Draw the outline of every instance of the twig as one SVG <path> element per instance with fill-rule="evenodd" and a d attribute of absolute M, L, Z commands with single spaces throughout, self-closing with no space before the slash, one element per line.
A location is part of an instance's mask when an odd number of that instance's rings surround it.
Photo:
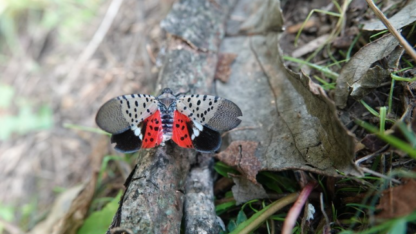
<path fill-rule="evenodd" d="M 271 204 L 269 209 L 260 215 L 246 226 L 244 229 L 239 232 L 239 234 L 246 234 L 250 233 L 258 227 L 261 223 L 265 222 L 268 218 L 279 210 L 283 208 L 293 202 L 295 202 L 299 195 L 298 193 L 292 193 L 287 196 L 276 201 Z"/>
<path fill-rule="evenodd" d="M 372 170 L 364 167 L 362 167 L 360 168 L 364 171 L 363 172 L 371 174 L 375 176 L 377 176 L 384 179 L 389 180 L 398 184 L 402 184 L 401 183 L 399 180 L 389 177 L 385 175 Z"/>
<path fill-rule="evenodd" d="M 382 152 L 384 152 L 389 146 L 390 148 L 390 145 L 386 145 L 382 147 L 382 148 L 375 152 L 371 154 L 365 156 L 355 161 L 355 163 L 358 167 L 363 161 L 365 161 L 372 158 L 377 155 L 378 155 Z"/>
<path fill-rule="evenodd" d="M 150 59 L 153 64 L 156 64 L 156 57 L 153 52 L 152 49 L 148 43 L 146 46 L 146 50 L 148 55 Z"/>
<path fill-rule="evenodd" d="M 295 226 L 296 221 L 305 203 L 315 184 L 314 182 L 310 182 L 304 187 L 297 200 L 289 211 L 289 212 L 284 222 L 281 234 L 291 234 L 294 226 Z"/>
<path fill-rule="evenodd" d="M 325 211 L 324 206 L 323 198 L 323 194 L 321 191 L 320 196 L 320 208 L 322 213 L 324 217 L 326 222 L 326 227 L 322 230 L 325 230 L 330 228 L 330 224 L 328 216 Z M 326 233 L 328 232 L 323 232 Z M 330 230 L 326 230 L 328 231 Z"/>
<path fill-rule="evenodd" d="M 416 60 L 416 53 L 415 51 L 405 38 L 398 32 L 384 15 L 378 8 L 374 3 L 372 0 L 366 0 L 369 6 L 374 12 L 376 15 L 393 35 L 399 42 L 410 56 L 412 57 L 415 62 Z"/>
<path fill-rule="evenodd" d="M 97 49 L 102 42 L 116 16 L 118 12 L 120 7 L 124 0 L 113 0 L 108 8 L 108 9 L 101 24 L 95 33 L 93 37 L 87 46 L 83 51 L 76 61 L 74 66 L 69 73 L 67 77 L 68 80 L 76 79 L 85 63 L 90 59 Z"/>

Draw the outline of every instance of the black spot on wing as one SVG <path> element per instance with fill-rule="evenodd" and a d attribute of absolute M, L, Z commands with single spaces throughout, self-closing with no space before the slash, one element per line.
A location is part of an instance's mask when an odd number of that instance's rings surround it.
<path fill-rule="evenodd" d="M 138 136 L 136 136 L 132 130 L 128 129 L 128 130 L 122 133 L 112 135 L 111 139 L 111 143 L 115 143 L 115 149 L 123 153 L 131 153 L 137 151 L 141 148 L 142 142 Z"/>

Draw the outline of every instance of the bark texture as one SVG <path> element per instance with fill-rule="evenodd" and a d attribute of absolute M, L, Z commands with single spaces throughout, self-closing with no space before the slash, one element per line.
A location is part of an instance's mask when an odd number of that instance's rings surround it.
<path fill-rule="evenodd" d="M 211 154 L 199 154 L 197 157 L 197 161 L 192 167 L 187 179 L 186 186 L 185 204 L 184 208 L 185 216 L 185 234 L 212 233 L 219 233 L 221 229 L 226 229 L 221 219 L 216 215 L 214 202 L 213 183 L 213 159 Z"/>
<path fill-rule="evenodd" d="M 111 226 L 107 233 L 118 232 L 135 233 L 180 233 L 181 222 L 183 214 L 183 201 L 187 199 L 185 208 L 187 233 L 218 233 L 220 223 L 216 215 L 213 202 L 213 185 L 210 165 L 212 158 L 208 155 L 196 157 L 196 151 L 180 148 L 168 142 L 166 146 L 151 150 L 141 150 L 138 157 L 138 163 L 126 183 L 127 189 L 120 202 L 120 206 Z M 204 1 L 194 0 L 184 0 L 174 4 L 172 10 L 161 24 L 164 29 L 170 33 L 165 52 L 160 54 L 163 64 L 156 87 L 157 91 L 169 87 L 174 93 L 189 92 L 201 94 L 210 94 L 218 58 L 217 52 L 225 31 L 225 21 L 235 0 Z"/>

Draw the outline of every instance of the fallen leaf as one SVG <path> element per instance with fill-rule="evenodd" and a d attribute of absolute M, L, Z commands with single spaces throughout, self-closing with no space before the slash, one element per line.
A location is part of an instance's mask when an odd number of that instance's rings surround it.
<path fill-rule="evenodd" d="M 232 66 L 230 78 L 227 84 L 217 83 L 218 95 L 228 98 L 241 107 L 243 113 L 241 130 L 230 132 L 229 136 L 230 142 L 239 140 L 254 141 L 259 143 L 256 156 L 261 164 L 261 170 L 268 170 L 275 171 L 291 169 L 306 170 L 335 177 L 339 172 L 360 176 L 363 172 L 352 163 L 355 156 L 355 147 L 354 136 L 347 131 L 338 118 L 335 106 L 322 89 L 303 74 L 296 74 L 284 66 L 280 53 L 278 28 L 256 35 L 225 38 L 221 47 L 226 53 L 233 53 L 238 55 Z M 281 11 L 275 11 L 276 6 L 271 6 L 256 14 L 265 15 L 272 14 L 279 15 Z M 261 28 L 268 30 L 270 22 L 261 22 L 266 25 L 257 25 Z"/>
<path fill-rule="evenodd" d="M 343 68 L 338 78 L 335 93 L 335 99 L 336 105 L 340 108 L 345 108 L 348 97 L 350 92 L 351 87 L 355 93 L 360 88 L 359 83 L 361 79 L 365 76 L 367 72 L 370 68 L 373 63 L 389 55 L 396 47 L 399 43 L 395 37 L 390 34 L 388 34 L 372 42 L 361 48 Z"/>
<path fill-rule="evenodd" d="M 380 219 L 388 219 L 395 218 L 407 215 L 413 212 L 416 208 L 416 201 L 414 198 L 414 194 L 416 194 L 416 181 L 413 179 L 409 179 L 405 184 L 390 188 L 384 191 L 377 209 L 381 209 L 381 211 L 376 217 Z"/>
<path fill-rule="evenodd" d="M 254 183 L 257 183 L 256 178 L 257 173 L 261 168 L 261 164 L 255 155 L 258 144 L 257 142 L 247 141 L 234 141 L 228 146 L 226 150 L 222 151 L 218 154 L 216 156 L 219 160 L 227 164 L 227 165 L 234 166 L 251 181 Z"/>
<path fill-rule="evenodd" d="M 393 16 L 389 18 L 389 22 L 391 23 L 394 28 L 399 29 L 416 21 L 416 0 L 410 0 L 402 9 Z M 365 23 L 363 29 L 369 31 L 374 31 L 385 30 L 386 28 L 384 24 L 379 20 L 376 20 L 376 21 Z"/>
<path fill-rule="evenodd" d="M 36 234 L 53 233 L 52 231 L 54 227 L 61 219 L 65 217 L 65 216 L 69 210 L 71 204 L 78 196 L 80 192 L 84 187 L 80 185 L 69 189 L 63 193 L 59 195 L 57 199 L 55 200 L 51 210 L 49 214 L 45 220 L 37 224 L 28 234 Z"/>
<path fill-rule="evenodd" d="M 235 59 L 237 55 L 236 54 L 226 53 L 220 53 L 218 57 L 218 61 L 215 76 L 215 78 L 222 81 L 222 82 L 226 83 L 228 80 L 231 72 L 230 67 L 231 64 Z"/>
<path fill-rule="evenodd" d="M 360 32 L 358 28 L 356 27 L 353 27 L 346 29 L 344 34 L 343 34 L 338 37 L 332 42 L 332 46 L 335 48 L 342 49 L 348 49 L 351 45 L 354 39 L 359 33 Z"/>
<path fill-rule="evenodd" d="M 251 200 L 256 199 L 260 199 L 267 198 L 268 196 L 265 190 L 261 184 L 256 184 L 249 180 L 245 178 L 240 176 L 237 176 L 232 178 L 235 184 L 232 188 L 233 195 L 236 201 L 236 205 L 238 205 Z"/>
<path fill-rule="evenodd" d="M 69 234 L 76 233 L 78 228 L 83 224 L 84 220 L 87 216 L 90 208 L 90 204 L 93 199 L 96 187 L 98 176 L 98 172 L 102 162 L 102 158 L 108 150 L 108 141 L 107 137 L 103 136 L 97 143 L 94 147 L 90 156 L 88 157 L 92 158 L 91 166 L 94 170 L 91 179 L 84 185 L 82 189 L 72 201 L 65 216 L 55 223 L 54 231 L 49 233 L 58 234 Z"/>
<path fill-rule="evenodd" d="M 300 47 L 293 51 L 291 55 L 296 58 L 301 57 L 304 55 L 314 51 L 320 47 L 325 43 L 326 43 L 330 36 L 329 34 L 325 34 L 315 39 Z"/>
<path fill-rule="evenodd" d="M 357 13 L 362 14 L 368 9 L 368 5 L 365 0 L 352 0 L 349 5 L 348 8 L 348 12 L 350 13 L 359 12 Z"/>
<path fill-rule="evenodd" d="M 376 66 L 372 68 L 369 68 L 365 74 L 358 81 L 351 85 L 352 90 L 350 94 L 353 97 L 357 99 L 361 99 L 369 93 L 374 89 L 380 87 L 383 83 L 388 81 L 390 78 L 390 71 L 379 66 Z"/>
<path fill-rule="evenodd" d="M 366 15 L 365 13 L 368 8 L 368 4 L 367 4 L 366 0 L 352 0 L 348 6 L 348 8 L 346 14 L 346 21 L 345 26 L 358 25 L 360 25 L 363 17 L 367 16 Z M 349 27 L 344 27 L 347 28 Z"/>
<path fill-rule="evenodd" d="M 285 31 L 289 34 L 293 34 L 298 33 L 298 32 L 302 27 L 303 25 L 303 30 L 307 30 L 309 28 L 318 27 L 320 24 L 319 19 L 318 21 L 317 17 L 311 17 L 306 23 L 302 22 L 300 22 L 296 24 L 288 26 Z"/>
<path fill-rule="evenodd" d="M 400 70 L 399 65 L 401 58 L 405 50 L 401 47 L 396 47 L 396 49 L 388 56 L 387 63 L 387 67 L 390 69 L 396 69 Z"/>
<path fill-rule="evenodd" d="M 283 23 L 283 18 L 281 12 L 280 5 L 280 1 L 276 0 L 269 0 L 265 1 L 260 1 L 261 6 L 257 7 L 256 6 L 252 6 L 246 9 L 258 9 L 249 16 L 246 19 L 240 26 L 240 31 L 243 31 L 248 34 L 256 34 L 261 33 L 265 31 L 272 30 L 277 30 L 275 29 L 281 30 Z M 273 14 L 263 14 L 267 11 L 274 12 Z M 259 2 L 253 1 L 249 4 L 259 4 Z"/>

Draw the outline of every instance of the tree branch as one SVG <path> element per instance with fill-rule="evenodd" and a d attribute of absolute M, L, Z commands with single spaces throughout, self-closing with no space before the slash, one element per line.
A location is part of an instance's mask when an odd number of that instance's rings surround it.
<path fill-rule="evenodd" d="M 182 219 L 184 196 L 185 191 L 190 191 L 186 207 L 200 206 L 201 210 L 210 212 L 209 219 L 215 219 L 214 226 L 210 225 L 206 231 L 210 233 L 218 225 L 212 198 L 212 176 L 204 177 L 204 184 L 210 185 L 203 189 L 209 199 L 203 204 L 192 198 L 195 190 L 192 186 L 185 188 L 187 178 L 193 178 L 196 168 L 200 166 L 206 171 L 207 159 L 197 162 L 194 151 L 177 147 L 174 143 L 167 142 L 166 146 L 151 150 L 140 150 L 137 166 L 126 183 L 127 189 L 121 200 L 119 209 L 107 233 L 112 233 L 112 230 L 119 232 L 123 230 L 129 233 L 179 233 Z M 171 12 L 160 25 L 171 34 L 168 40 L 163 60 L 163 66 L 160 73 L 156 88 L 158 90 L 168 87 L 175 93 L 191 91 L 195 93 L 207 94 L 212 86 L 218 57 L 217 52 L 221 41 L 224 35 L 225 20 L 235 0 L 202 1 L 196 0 L 184 0 L 174 4 Z M 191 212 L 187 212 L 187 223 L 194 223 L 193 218 L 202 216 Z M 194 165 L 193 172 L 188 176 L 191 164 Z M 200 205 L 207 205 L 208 208 L 204 208 Z"/>

